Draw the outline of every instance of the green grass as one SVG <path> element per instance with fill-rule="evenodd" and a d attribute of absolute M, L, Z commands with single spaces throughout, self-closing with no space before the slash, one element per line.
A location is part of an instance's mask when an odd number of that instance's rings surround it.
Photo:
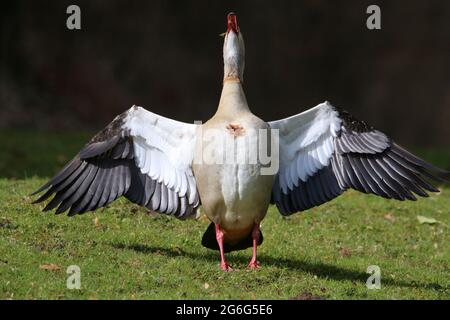
<path fill-rule="evenodd" d="M 0 299 L 143 299 L 287 299 L 309 294 L 327 299 L 449 299 L 449 239 L 450 187 L 444 187 L 442 192 L 416 202 L 389 201 L 351 191 L 326 205 L 283 219 L 272 206 L 262 226 L 265 239 L 259 250 L 260 270 L 250 271 L 245 268 L 251 256 L 251 249 L 229 254 L 229 261 L 237 271 L 227 273 L 220 271 L 218 253 L 202 247 L 199 240 L 209 223 L 204 219 L 181 221 L 160 215 L 148 215 L 146 211 L 122 198 L 103 210 L 74 217 L 41 212 L 42 205 L 32 205 L 28 194 L 37 188 L 81 147 L 90 135 L 67 135 L 57 136 L 28 133 L 18 134 L 0 133 L 0 141 L 6 142 L 6 153 L 0 153 Z M 365 283 L 368 276 L 365 272 L 369 265 L 378 265 L 381 269 L 381 290 L 367 290 Z M 77 264 L 81 269 L 81 290 L 66 289 L 66 267 Z M 449 153 L 434 151 L 421 153 L 426 159 L 448 168 Z M 439 221 L 435 224 L 420 224 L 416 215 L 431 217 Z M 60 270 L 46 270 L 39 267 L 45 264 L 56 264 Z"/>

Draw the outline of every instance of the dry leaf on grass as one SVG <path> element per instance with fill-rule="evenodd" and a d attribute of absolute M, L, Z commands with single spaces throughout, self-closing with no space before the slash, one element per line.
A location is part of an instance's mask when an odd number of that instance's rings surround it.
<path fill-rule="evenodd" d="M 351 253 L 350 249 L 346 248 L 341 248 L 339 251 L 340 255 L 343 257 L 347 257 L 351 255 Z"/>
<path fill-rule="evenodd" d="M 59 271 L 60 269 L 60 267 L 55 264 L 51 263 L 49 264 L 44 264 L 40 265 L 40 267 L 39 268 L 44 270 Z"/>

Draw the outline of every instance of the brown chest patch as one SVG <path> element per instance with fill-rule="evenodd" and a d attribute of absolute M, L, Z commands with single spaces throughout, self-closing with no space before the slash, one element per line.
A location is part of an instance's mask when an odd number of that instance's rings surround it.
<path fill-rule="evenodd" d="M 245 133 L 245 129 L 239 124 L 231 124 L 231 123 L 227 125 L 226 128 L 230 134 L 236 137 L 239 136 L 243 136 Z"/>

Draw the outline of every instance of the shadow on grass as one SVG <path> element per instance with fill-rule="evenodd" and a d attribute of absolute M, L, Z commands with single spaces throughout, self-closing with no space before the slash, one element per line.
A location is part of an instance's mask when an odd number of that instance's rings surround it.
<path fill-rule="evenodd" d="M 369 275 L 366 273 L 356 270 L 352 270 L 319 262 L 308 262 L 296 259 L 277 258 L 262 254 L 258 258 L 262 266 L 266 265 L 309 273 L 320 278 L 328 279 L 332 279 L 340 281 L 352 281 L 365 283 Z M 145 254 L 158 254 L 170 257 L 185 257 L 190 259 L 207 261 L 215 263 L 219 262 L 219 254 L 211 251 L 208 251 L 203 254 L 192 252 L 188 252 L 178 248 L 174 249 L 155 246 L 151 246 L 140 244 L 129 245 L 121 243 L 113 243 L 112 246 L 117 249 L 126 250 L 131 250 Z M 442 290 L 446 289 L 442 285 L 435 283 L 418 283 L 414 281 L 409 282 L 387 278 L 382 278 L 382 284 L 399 287 L 422 288 L 430 290 Z M 250 258 L 239 256 L 233 256 L 232 261 L 247 264 Z"/>

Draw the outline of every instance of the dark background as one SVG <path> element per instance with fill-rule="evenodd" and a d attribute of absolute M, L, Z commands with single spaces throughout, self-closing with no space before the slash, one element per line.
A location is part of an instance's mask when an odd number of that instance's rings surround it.
<path fill-rule="evenodd" d="M 0 63 L 0 129 L 51 131 L 98 131 L 118 114 L 134 104 L 141 105 L 156 113 L 183 121 L 206 120 L 215 112 L 221 90 L 222 70 L 222 39 L 218 35 L 226 30 L 226 13 L 235 11 L 246 42 L 246 67 L 244 88 L 252 111 L 267 121 L 286 117 L 312 107 L 325 100 L 344 108 L 385 132 L 402 144 L 409 146 L 449 147 L 450 141 L 450 1 L 225 1 L 13 1 L 1 4 L 0 15 L 1 38 Z M 382 12 L 382 30 L 371 31 L 366 28 L 366 7 L 371 4 L 379 4 Z M 81 31 L 73 31 L 66 29 L 66 7 L 72 3 L 81 6 Z"/>

